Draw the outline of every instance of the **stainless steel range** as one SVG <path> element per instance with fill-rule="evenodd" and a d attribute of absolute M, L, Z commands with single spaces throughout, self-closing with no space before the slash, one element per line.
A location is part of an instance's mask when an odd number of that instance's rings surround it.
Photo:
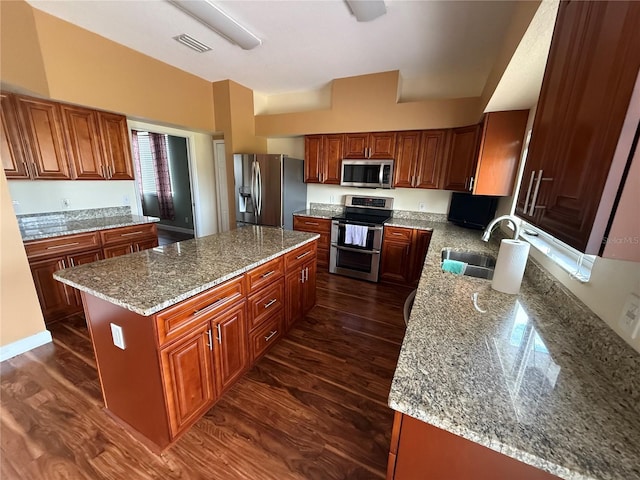
<path fill-rule="evenodd" d="M 372 197 L 347 195 L 345 201 L 345 209 L 343 214 L 333 217 L 331 233 L 330 262 L 329 272 L 356 278 L 377 282 L 378 278 L 383 235 L 383 223 L 391 217 L 393 208 L 393 198 L 387 197 Z"/>

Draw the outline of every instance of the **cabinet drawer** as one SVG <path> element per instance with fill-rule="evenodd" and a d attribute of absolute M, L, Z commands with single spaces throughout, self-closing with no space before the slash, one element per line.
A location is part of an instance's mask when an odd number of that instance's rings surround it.
<path fill-rule="evenodd" d="M 208 320 L 214 315 L 226 309 L 239 300 L 243 299 L 245 295 L 244 276 L 240 276 L 235 278 L 182 302 L 178 305 L 164 310 L 156 315 L 156 319 L 159 345 L 161 345 L 181 336 L 201 321 Z"/>
<path fill-rule="evenodd" d="M 284 280 L 281 278 L 278 282 L 263 289 L 249 298 L 250 320 L 250 328 L 252 329 L 260 324 L 280 310 L 281 310 L 284 304 Z"/>
<path fill-rule="evenodd" d="M 285 270 L 288 272 L 301 264 L 306 261 L 316 256 L 317 248 L 317 241 L 312 241 L 290 252 L 285 255 Z"/>
<path fill-rule="evenodd" d="M 100 234 L 103 246 L 108 245 L 116 244 L 118 243 L 133 242 L 144 237 L 153 236 L 157 236 L 156 228 L 155 224 L 145 224 L 111 229 L 101 231 Z"/>
<path fill-rule="evenodd" d="M 249 334 L 250 340 L 250 346 L 252 363 L 266 353 L 268 349 L 272 347 L 282 335 L 283 315 L 283 310 L 280 310 L 279 312 Z"/>
<path fill-rule="evenodd" d="M 250 293 L 255 292 L 261 288 L 281 278 L 284 274 L 284 261 L 283 256 L 279 256 L 279 257 L 255 268 L 246 274 L 248 283 L 248 289 Z"/>
<path fill-rule="evenodd" d="M 395 227 L 384 227 L 384 240 L 389 241 L 405 243 L 411 243 L 412 232 L 413 230 L 409 228 Z"/>
<path fill-rule="evenodd" d="M 58 255 L 79 250 L 86 250 L 100 248 L 99 235 L 95 232 L 87 233 L 57 237 L 50 239 L 30 241 L 24 244 L 28 258 L 34 258 L 52 255 Z"/>
<path fill-rule="evenodd" d="M 319 233 L 320 237 L 318 240 L 318 248 L 323 248 L 328 249 L 330 241 L 331 221 L 327 219 L 321 219 L 312 217 L 294 216 L 294 230 L 315 233 Z"/>

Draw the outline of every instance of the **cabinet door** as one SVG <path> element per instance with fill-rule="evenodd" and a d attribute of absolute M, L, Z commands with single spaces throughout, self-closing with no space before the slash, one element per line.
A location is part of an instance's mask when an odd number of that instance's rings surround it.
<path fill-rule="evenodd" d="M 104 258 L 101 250 L 94 250 L 92 251 L 83 252 L 70 255 L 67 256 L 67 259 L 69 266 L 77 266 L 94 262 L 100 260 Z M 74 294 L 75 299 L 75 303 L 78 307 L 79 312 L 82 308 L 82 302 L 81 298 L 80 291 L 76 289 L 72 289 Z"/>
<path fill-rule="evenodd" d="M 412 238 L 411 257 L 409 263 L 410 267 L 409 282 L 413 285 L 417 285 L 419 281 L 423 268 L 426 256 L 432 235 L 432 231 L 415 229 L 413 232 Z"/>
<path fill-rule="evenodd" d="M 322 157 L 324 165 L 322 183 L 327 184 L 340 184 L 341 174 L 341 164 L 343 156 L 343 134 L 336 134 L 334 135 L 324 135 L 323 138 Z"/>
<path fill-rule="evenodd" d="M 419 156 L 416 166 L 416 178 L 414 186 L 418 188 L 424 188 L 435 189 L 440 188 L 442 167 L 444 160 L 447 132 L 446 130 L 431 130 L 422 132 L 420 140 Z"/>
<path fill-rule="evenodd" d="M 0 154 L 2 158 L 2 162 L 6 177 L 10 179 L 26 179 L 30 178 L 24 147 L 19 128 L 19 122 L 13 95 L 2 92 L 0 95 Z"/>
<path fill-rule="evenodd" d="M 212 325 L 214 336 L 214 352 L 216 368 L 216 383 L 220 395 L 225 391 L 242 375 L 248 366 L 249 357 L 248 356 L 246 306 L 246 302 L 244 301 L 226 312 L 218 316 Z"/>
<path fill-rule="evenodd" d="M 640 44 L 640 2 L 561 2 L 533 129 L 527 164 L 517 212 L 522 215 L 527 199 L 527 218 L 553 236 L 581 251 L 586 250 L 600 203 L 640 65 L 640 49 L 629 46 Z M 591 245 L 590 253 L 598 253 L 599 245 Z M 528 200 L 529 183 L 533 184 Z"/>
<path fill-rule="evenodd" d="M 161 361 L 169 414 L 169 420 L 172 438 L 202 415 L 216 401 L 210 348 L 208 344 L 210 336 L 210 323 L 205 323 L 191 334 L 166 348 L 161 351 Z"/>
<path fill-rule="evenodd" d="M 396 132 L 378 132 L 369 134 L 369 158 L 376 159 L 394 159 L 396 151 Z"/>
<path fill-rule="evenodd" d="M 30 267 L 38 297 L 44 317 L 48 321 L 63 317 L 72 312 L 77 310 L 77 304 L 75 295 L 72 288 L 67 286 L 53 278 L 53 273 L 69 266 L 63 256 L 49 259 L 30 262 Z"/>
<path fill-rule="evenodd" d="M 410 241 L 394 241 L 384 238 L 382 247 L 380 269 L 380 279 L 388 282 L 404 284 L 408 283 L 411 272 L 410 263 L 411 245 Z M 409 233 L 411 237 L 411 230 L 406 229 Z"/>
<path fill-rule="evenodd" d="M 25 138 L 25 144 L 30 160 L 31 165 L 34 170 L 33 174 L 34 178 L 51 179 L 71 179 L 63 136 L 63 125 L 58 104 L 43 100 L 33 98 L 17 96 L 16 98 L 20 115 L 20 125 Z"/>
<path fill-rule="evenodd" d="M 93 179 L 104 180 L 107 176 L 103 159 L 103 151 L 100 142 L 100 136 L 98 118 L 98 112 L 89 109 L 62 104 L 61 107 L 69 153 L 75 172 L 75 178 L 82 179 Z"/>
<path fill-rule="evenodd" d="M 293 272 L 288 274 L 285 278 L 285 319 L 287 331 L 296 321 L 301 319 L 303 315 L 302 293 L 303 289 L 302 278 L 302 269 L 298 268 Z"/>
<path fill-rule="evenodd" d="M 417 131 L 398 132 L 397 141 L 397 154 L 394 165 L 394 187 L 405 187 L 409 188 L 415 186 L 415 171 L 418 160 L 420 145 L 420 137 L 421 133 Z"/>
<path fill-rule="evenodd" d="M 450 135 L 444 179 L 442 188 L 446 190 L 463 191 L 471 191 L 473 187 L 473 176 L 477 159 L 478 142 L 480 129 L 479 124 L 470 126 L 452 129 Z"/>
<path fill-rule="evenodd" d="M 344 135 L 344 158 L 349 159 L 360 159 L 367 158 L 368 152 L 368 146 L 369 133 L 349 133 Z"/>
<path fill-rule="evenodd" d="M 305 137 L 305 143 L 304 174 L 306 183 L 321 183 L 322 159 L 322 155 L 323 135 L 309 135 Z"/>
<path fill-rule="evenodd" d="M 158 239 L 159 238 L 155 237 L 154 238 L 150 238 L 142 240 L 135 242 L 134 247 L 135 251 L 142 251 L 148 249 L 154 248 L 158 246 Z"/>
<path fill-rule="evenodd" d="M 133 180 L 133 166 L 126 117 L 120 115 L 104 112 L 98 112 L 104 159 L 107 170 L 108 178 L 114 180 Z"/>
<path fill-rule="evenodd" d="M 302 316 L 306 315 L 314 306 L 316 302 L 316 259 L 308 262 L 304 265 L 305 275 L 305 280 L 302 286 L 302 298 L 301 302 L 302 308 Z"/>
<path fill-rule="evenodd" d="M 111 258 L 128 254 L 135 252 L 135 247 L 133 243 L 128 243 L 124 244 L 117 245 L 107 246 L 103 248 L 104 256 L 106 258 Z"/>

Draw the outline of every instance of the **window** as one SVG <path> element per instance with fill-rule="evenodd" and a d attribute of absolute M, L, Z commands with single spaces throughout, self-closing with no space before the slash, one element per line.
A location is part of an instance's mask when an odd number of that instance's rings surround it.
<path fill-rule="evenodd" d="M 157 188 L 155 166 L 150 145 L 150 140 L 148 132 L 138 131 L 138 142 L 142 188 L 143 194 L 154 195 L 158 195 Z M 167 157 L 169 157 L 169 153 L 167 150 Z M 171 193 L 173 194 L 173 189 Z"/>

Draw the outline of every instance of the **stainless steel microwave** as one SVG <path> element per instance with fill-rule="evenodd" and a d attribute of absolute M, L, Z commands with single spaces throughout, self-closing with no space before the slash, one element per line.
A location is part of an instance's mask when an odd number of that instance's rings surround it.
<path fill-rule="evenodd" d="M 393 170 L 394 160 L 373 160 L 369 159 L 357 160 L 351 160 L 345 159 L 342 161 L 341 176 L 341 185 L 346 186 L 372 188 L 392 188 L 393 176 Z"/>

